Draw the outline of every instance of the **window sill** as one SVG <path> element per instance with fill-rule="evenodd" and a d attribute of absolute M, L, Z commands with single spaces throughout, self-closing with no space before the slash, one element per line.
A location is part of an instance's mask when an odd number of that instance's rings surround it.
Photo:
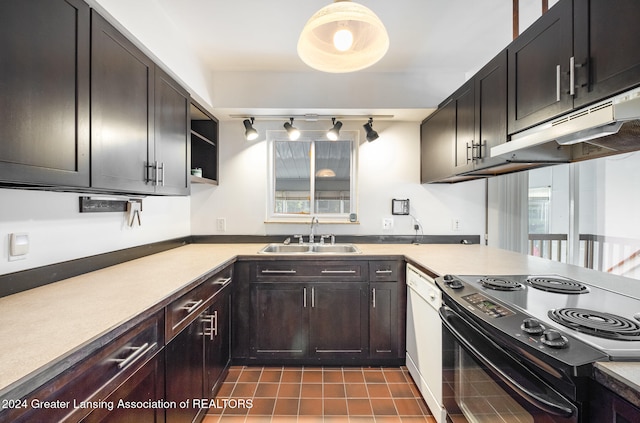
<path fill-rule="evenodd" d="M 299 219 L 296 220 L 292 219 L 273 219 L 264 221 L 265 224 L 295 224 L 299 225 L 301 224 L 310 225 L 310 218 L 303 219 L 305 220 Z M 326 219 L 328 220 L 321 220 L 317 223 L 320 225 L 333 224 L 354 225 L 358 225 L 361 223 L 358 221 L 352 222 L 347 220 Z"/>

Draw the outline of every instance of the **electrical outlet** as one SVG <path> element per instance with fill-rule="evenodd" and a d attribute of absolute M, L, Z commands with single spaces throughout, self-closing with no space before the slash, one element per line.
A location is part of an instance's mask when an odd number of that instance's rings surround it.
<path fill-rule="evenodd" d="M 393 227 L 393 218 L 383 218 L 382 224 L 383 228 L 383 230 L 391 230 Z"/>
<path fill-rule="evenodd" d="M 225 232 L 226 230 L 226 219 L 222 217 L 220 217 L 216 219 L 216 228 L 218 232 Z"/>
<path fill-rule="evenodd" d="M 461 222 L 459 218 L 453 218 L 452 221 L 452 230 L 455 231 L 460 231 L 461 229 Z"/>

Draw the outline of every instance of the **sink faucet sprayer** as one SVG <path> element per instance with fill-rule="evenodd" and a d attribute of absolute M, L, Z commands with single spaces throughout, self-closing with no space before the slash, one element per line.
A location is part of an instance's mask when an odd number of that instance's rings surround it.
<path fill-rule="evenodd" d="M 313 216 L 311 221 L 311 225 L 309 239 L 309 243 L 314 243 L 315 227 L 319 222 L 317 216 Z"/>

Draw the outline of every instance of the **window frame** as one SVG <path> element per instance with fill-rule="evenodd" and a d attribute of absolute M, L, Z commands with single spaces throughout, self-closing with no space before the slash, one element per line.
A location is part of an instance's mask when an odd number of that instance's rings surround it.
<path fill-rule="evenodd" d="M 316 130 L 301 130 L 300 138 L 295 141 L 290 141 L 285 130 L 269 130 L 265 132 L 267 136 L 268 169 L 266 223 L 307 223 L 312 216 L 316 216 L 324 222 L 352 223 L 349 218 L 351 214 L 357 214 L 358 197 L 357 190 L 359 131 L 345 130 L 341 131 L 339 141 L 347 141 L 351 142 L 350 159 L 350 179 L 349 184 L 350 190 L 349 211 L 344 213 L 318 213 L 315 209 L 315 160 L 315 142 L 333 142 L 326 138 L 326 131 Z M 297 142 L 311 142 L 310 167 L 310 198 L 314 199 L 310 204 L 310 212 L 297 214 L 287 213 L 275 213 L 276 200 L 275 195 L 276 178 L 275 173 L 275 145 L 276 141 Z"/>

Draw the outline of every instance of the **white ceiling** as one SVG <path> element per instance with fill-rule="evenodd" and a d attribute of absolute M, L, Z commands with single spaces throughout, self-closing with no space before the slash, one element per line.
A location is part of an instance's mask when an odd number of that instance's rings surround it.
<path fill-rule="evenodd" d="M 233 114 L 259 115 L 264 114 L 348 114 L 351 110 L 361 114 L 383 115 L 394 114 L 394 119 L 420 121 L 442 100 L 509 43 L 512 31 L 512 0 L 358 0 L 378 15 L 387 28 L 391 45 L 386 56 L 375 65 L 356 74 L 323 74 L 306 66 L 297 56 L 296 49 L 298 37 L 306 21 L 318 10 L 332 1 L 325 0 L 152 0 L 152 4 L 165 16 L 173 28 L 158 26 L 155 31 L 178 31 L 204 66 L 212 82 L 209 88 L 217 116 L 223 120 Z M 295 86 L 295 94 L 283 95 L 291 84 Z M 537 0 L 520 0 L 532 6 L 539 7 Z M 98 0 L 107 7 L 119 0 Z M 376 94 L 366 93 L 368 87 L 376 87 Z M 253 89 L 253 98 L 247 95 Z"/>

